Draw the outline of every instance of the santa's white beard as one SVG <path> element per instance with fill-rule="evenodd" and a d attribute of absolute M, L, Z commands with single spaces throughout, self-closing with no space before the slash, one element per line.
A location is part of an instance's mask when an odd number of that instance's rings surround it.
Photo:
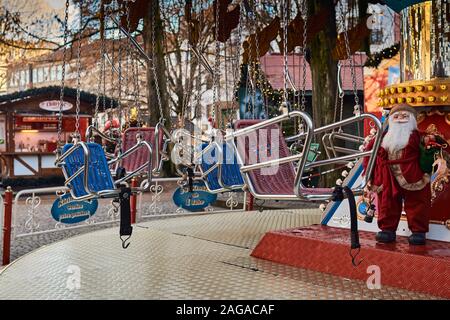
<path fill-rule="evenodd" d="M 415 117 L 411 116 L 409 121 L 406 123 L 402 123 L 390 121 L 388 131 L 384 137 L 382 143 L 382 147 L 387 151 L 392 153 L 403 149 L 407 145 L 410 138 L 412 132 L 417 129 L 417 123 Z"/>

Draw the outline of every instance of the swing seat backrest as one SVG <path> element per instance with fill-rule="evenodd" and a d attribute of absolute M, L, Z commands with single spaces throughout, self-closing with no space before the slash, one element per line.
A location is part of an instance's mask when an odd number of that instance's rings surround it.
<path fill-rule="evenodd" d="M 147 141 L 151 146 L 155 146 L 155 127 L 137 128 L 127 128 L 123 134 L 122 141 L 122 151 L 123 153 L 135 146 L 137 143 L 137 138 L 136 136 L 139 132 L 142 136 L 144 141 Z M 147 163 L 148 163 L 150 157 L 148 148 L 140 148 L 139 150 L 122 159 L 121 166 L 128 172 L 133 172 Z M 152 162 L 155 166 L 159 165 L 156 162 L 156 153 L 153 153 L 152 158 Z M 163 141 L 163 136 L 161 135 L 159 141 L 160 150 L 162 149 Z"/>
<path fill-rule="evenodd" d="M 238 138 L 237 149 L 244 165 L 256 164 L 252 159 L 256 158 L 258 163 L 263 161 L 261 158 L 261 152 L 265 152 L 273 158 L 283 158 L 291 155 L 283 134 L 278 124 L 272 124 L 263 128 L 255 130 L 255 134 L 250 135 L 249 138 Z M 277 169 L 267 171 L 267 169 L 257 169 L 249 171 L 246 173 L 256 193 L 263 195 L 277 194 L 282 195 L 290 195 L 294 196 L 294 187 L 296 172 L 293 163 L 289 163 L 279 164 Z M 235 122 L 235 130 L 242 129 L 260 122 L 262 120 L 239 120 Z M 278 138 L 278 155 L 271 155 L 272 149 L 272 137 Z M 253 139 L 256 137 L 256 143 L 249 143 L 248 139 Z M 262 140 L 266 137 L 266 141 Z"/>
<path fill-rule="evenodd" d="M 88 186 L 89 190 L 86 190 L 84 184 L 84 172 L 82 172 L 71 181 L 69 186 L 75 196 L 78 197 L 86 196 L 91 192 L 98 192 L 111 190 L 115 190 L 114 181 L 111 174 L 105 154 L 102 146 L 96 143 L 85 143 L 89 151 L 89 163 L 87 164 L 89 169 L 88 180 Z M 76 173 L 79 169 L 85 165 L 85 159 L 83 149 L 79 147 L 63 161 L 63 168 L 65 173 L 66 179 Z M 62 152 L 63 154 L 73 147 L 73 144 L 66 144 L 63 148 Z"/>
<path fill-rule="evenodd" d="M 228 143 L 222 143 L 223 160 L 218 159 L 217 151 L 217 147 L 213 147 L 210 151 L 205 152 L 202 156 L 201 163 L 200 165 L 203 172 L 210 170 L 213 166 L 217 167 L 213 169 L 205 176 L 208 188 L 212 191 L 217 191 L 226 188 L 236 189 L 242 187 L 244 183 L 233 146 Z M 221 181 L 219 181 L 219 169 L 216 162 L 221 161 Z M 205 150 L 209 145 L 207 142 L 202 145 L 202 150 Z"/>

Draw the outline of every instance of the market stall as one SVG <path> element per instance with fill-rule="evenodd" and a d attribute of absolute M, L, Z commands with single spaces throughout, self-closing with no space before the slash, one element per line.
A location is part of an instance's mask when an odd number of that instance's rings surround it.
<path fill-rule="evenodd" d="M 55 176 L 62 176 L 61 170 L 54 166 L 55 152 L 58 141 L 65 143 L 71 140 L 71 134 L 75 131 L 76 119 L 76 90 L 66 88 L 63 103 L 62 132 L 58 138 L 58 115 L 60 108 L 60 88 L 52 87 L 46 87 L 0 96 L 0 144 L 1 174 L 4 179 L 31 178 L 39 178 Z M 79 125 L 82 136 L 92 120 L 92 116 L 97 96 L 83 92 L 80 95 L 80 118 Z"/>

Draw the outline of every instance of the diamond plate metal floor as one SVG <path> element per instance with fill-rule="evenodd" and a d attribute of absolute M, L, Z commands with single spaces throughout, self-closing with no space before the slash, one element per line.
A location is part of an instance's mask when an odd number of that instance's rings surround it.
<path fill-rule="evenodd" d="M 135 227 L 130 246 L 127 250 L 122 250 L 117 228 L 102 230 L 71 238 L 39 249 L 18 259 L 0 272 L 0 299 L 353 299 L 432 299 L 433 297 L 386 286 L 379 290 L 368 290 L 364 281 L 353 281 L 322 273 L 282 265 L 250 257 L 251 251 L 266 231 L 297 227 L 319 222 L 321 215 L 316 209 L 284 210 L 258 212 L 237 212 L 217 213 L 160 220 L 145 223 Z M 80 269 L 80 288 L 71 290 L 69 269 L 74 266 Z"/>

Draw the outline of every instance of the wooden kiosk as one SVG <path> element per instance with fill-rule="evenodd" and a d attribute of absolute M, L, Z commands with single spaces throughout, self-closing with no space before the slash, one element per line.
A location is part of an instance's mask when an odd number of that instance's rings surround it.
<path fill-rule="evenodd" d="M 58 115 L 60 107 L 60 87 L 43 87 L 0 96 L 0 149 L 1 177 L 5 180 L 11 181 L 21 179 L 32 179 L 47 180 L 41 178 L 62 177 L 61 169 L 54 167 L 55 155 L 58 139 Z M 64 96 L 62 126 L 61 139 L 63 143 L 70 141 L 71 135 L 75 130 L 76 110 L 76 90 L 66 87 Z M 91 124 L 97 96 L 86 92 L 80 92 L 80 131 L 83 139 L 87 127 Z M 110 106 L 111 100 L 107 99 L 107 105 Z"/>

